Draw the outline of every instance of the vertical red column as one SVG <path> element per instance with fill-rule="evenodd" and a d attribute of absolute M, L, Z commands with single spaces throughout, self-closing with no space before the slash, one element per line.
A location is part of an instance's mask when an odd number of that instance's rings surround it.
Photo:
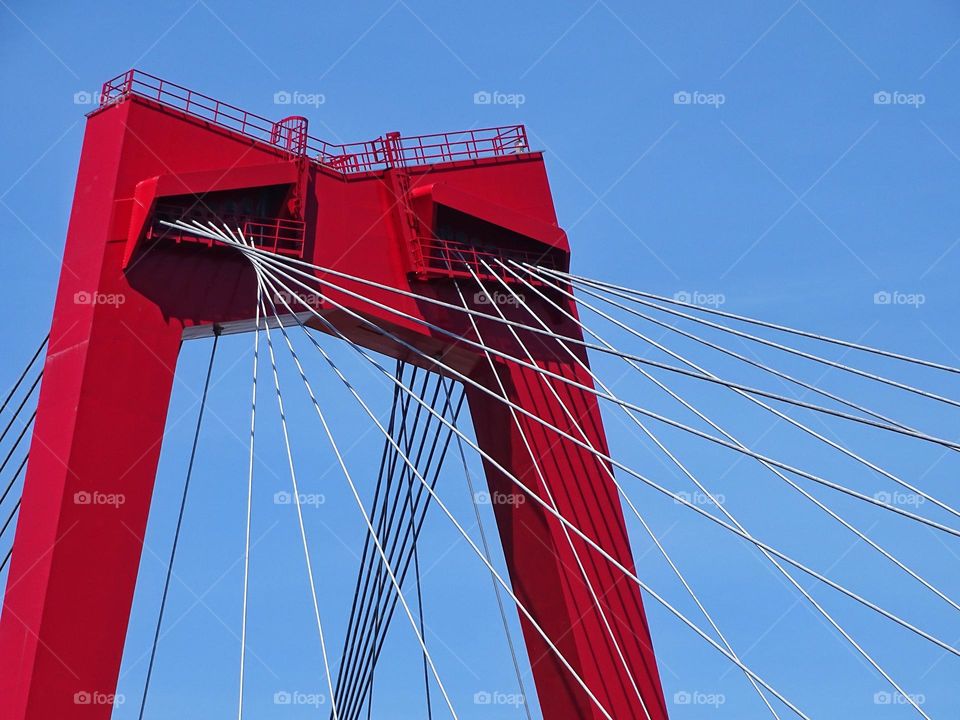
<path fill-rule="evenodd" d="M 567 540 L 563 524 L 537 502 L 523 495 L 514 482 L 488 462 L 485 468 L 514 592 L 614 720 L 630 718 L 660 720 L 667 715 L 648 627 L 638 586 L 573 532 Z M 549 504 L 551 495 L 558 512 L 631 571 L 634 567 L 618 494 L 602 460 L 533 419 L 517 413 L 518 424 L 505 404 L 473 387 L 467 392 L 478 442 L 483 449 Z M 605 454 L 607 447 L 596 397 L 559 381 L 549 381 L 575 421 L 570 418 L 538 372 L 515 363 L 496 361 L 497 371 L 513 402 Z M 602 713 L 537 630 L 521 616 L 526 645 L 545 720 L 603 719 Z M 592 378 L 557 347 L 556 358 L 537 362 L 554 373 L 592 388 Z M 500 387 L 488 366 L 474 378 L 499 396 Z M 587 580 L 600 601 L 606 622 L 595 605 Z M 543 345 L 535 337 L 530 344 Z"/>
<path fill-rule="evenodd" d="M 123 243 L 110 241 L 109 234 L 122 140 L 116 128 L 91 123 L 88 128 L 63 263 L 32 444 L 0 626 L 0 713 L 4 720 L 106 719 L 110 717 L 141 551 L 182 328 L 164 317 L 156 305 L 129 286 L 121 269 Z"/>

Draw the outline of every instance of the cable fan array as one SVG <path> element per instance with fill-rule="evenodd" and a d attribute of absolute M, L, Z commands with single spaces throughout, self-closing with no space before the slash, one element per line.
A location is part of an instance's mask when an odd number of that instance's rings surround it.
<path fill-rule="evenodd" d="M 251 517 L 259 376 L 268 362 L 268 385 L 277 404 L 333 720 L 356 720 L 373 712 L 374 677 L 392 623 L 408 624 L 421 656 L 428 717 L 441 707 L 454 718 L 459 716 L 426 640 L 418 545 L 428 511 L 446 518 L 492 581 L 521 696 L 527 695 L 504 605 L 512 605 L 604 717 L 614 720 L 597 689 L 588 685 L 497 569 L 475 504 L 481 539 L 475 540 L 440 495 L 439 474 L 454 447 L 474 496 L 467 455 L 498 471 L 559 524 L 620 663 L 632 678 L 633 672 L 583 563 L 601 558 L 740 673 L 765 714 L 809 718 L 810 713 L 746 661 L 706 599 L 665 546 L 636 496 L 640 492 L 658 495 L 755 552 L 767 566 L 915 715 L 930 718 L 921 701 L 869 650 L 862 631 L 840 620 L 813 588 L 821 589 L 953 657 L 960 656 L 954 643 L 843 582 L 772 542 L 719 494 L 689 452 L 690 443 L 748 462 L 751 469 L 869 549 L 893 572 L 958 612 L 960 603 L 862 522 L 856 506 L 933 534 L 939 540 L 960 537 L 959 510 L 889 462 L 857 450 L 825 423 L 828 419 L 857 440 L 869 435 L 953 455 L 960 447 L 957 440 L 897 417 L 909 401 L 935 414 L 960 407 L 960 401 L 892 377 L 864 362 L 903 363 L 940 377 L 960 376 L 960 368 L 801 330 L 553 269 L 509 260 L 450 258 L 463 277 L 452 281 L 457 302 L 450 302 L 258 249 L 238 228 L 182 222 L 166 224 L 236 249 L 250 261 L 258 281 L 251 410 L 238 717 L 244 714 Z M 335 668 L 320 610 L 276 355 L 285 346 L 367 530 L 342 647 Z M 609 476 L 631 521 L 635 520 L 682 590 L 691 615 L 653 588 L 639 573 L 625 566 L 561 512 L 522 428 L 533 423 L 591 455 Z M 366 504 L 294 344 L 294 336 L 304 338 L 382 437 L 384 445 L 371 503 Z M 540 494 L 494 459 L 458 424 L 467 388 L 505 405 L 545 490 Z M 593 443 L 560 391 L 566 387 L 591 394 L 633 434 L 642 439 L 670 474 L 695 489 L 694 493 L 676 490 Z M 441 358 L 428 354 L 338 298 L 428 330 L 475 351 L 490 368 L 496 386 L 485 386 Z M 818 451 L 792 461 L 748 438 L 741 423 L 716 419 L 718 403 L 737 403 L 794 431 Z M 390 419 L 381 420 L 317 337 L 338 338 L 393 388 Z M 533 371 L 569 421 L 561 426 L 511 401 L 497 368 L 504 360 Z M 407 351 L 409 359 L 391 368 L 345 335 L 306 298 L 315 298 Z M 892 495 L 812 468 L 812 457 L 831 457 L 832 467 L 854 468 L 919 500 L 912 505 L 896 502 Z M 460 335 L 393 306 L 388 297 L 412 299 L 462 316 L 470 331 Z M 624 399 L 594 367 L 618 367 L 651 393 L 641 402 Z M 583 370 L 590 384 L 566 377 L 538 363 L 531 337 Z M 896 412 L 882 411 L 856 399 L 857 391 L 870 387 L 895 400 Z M 848 378 L 840 392 L 803 376 L 807 366 Z M 538 309 L 546 308 L 583 332 L 574 337 L 554 331 Z M 2 444 L 40 381 L 36 375 L 0 436 Z M 45 340 L 1 406 L 1 415 L 26 383 Z M 0 466 L 0 478 L 34 419 L 30 415 Z M 507 297 L 510 312 L 495 302 L 478 308 L 470 296 Z M 510 335 L 510 351 L 488 341 L 491 327 Z M 27 462 L 26 455 L 0 497 L 1 509 Z M 646 719 L 653 717 L 636 682 L 631 688 Z M 740 380 L 746 367 L 770 382 Z M 695 349 L 707 350 L 714 363 L 691 359 Z M 0 539 L 17 512 L 19 500 L 0 531 Z M 848 353 L 864 360 L 859 367 L 843 360 Z M 827 348 L 844 353 L 840 360 L 827 354 Z M 722 400 L 707 402 L 706 388 Z M 920 501 L 935 510 L 920 513 Z M 368 296 L 354 287 L 377 290 Z"/>
<path fill-rule="evenodd" d="M 460 304 L 450 303 L 313 264 L 260 251 L 237 230 L 180 222 L 176 226 L 237 249 L 250 260 L 259 278 L 262 314 L 280 329 L 368 526 L 370 542 L 379 554 L 381 587 L 394 592 L 421 644 L 427 677 L 431 674 L 451 715 L 457 716 L 404 594 L 395 559 L 385 552 L 373 514 L 367 514 L 283 324 L 297 325 L 385 437 L 387 457 L 404 462 L 408 490 L 418 485 L 451 521 L 519 611 L 544 640 L 605 717 L 612 717 L 489 562 L 489 552 L 477 546 L 440 498 L 420 463 L 420 453 L 393 424 L 384 427 L 306 326 L 304 316 L 347 344 L 395 386 L 395 396 L 423 411 L 450 437 L 507 476 L 519 489 L 561 523 L 569 539 L 578 538 L 741 671 L 773 718 L 785 709 L 803 719 L 809 716 L 740 659 L 701 599 L 651 529 L 619 479 L 626 475 L 756 548 L 759 553 L 895 692 L 918 716 L 929 717 L 919 703 L 794 575 L 795 570 L 951 655 L 960 656 L 960 649 L 753 535 L 667 443 L 664 430 L 677 431 L 753 460 L 933 595 L 960 611 L 960 607 L 948 594 L 797 481 L 807 481 L 947 536 L 960 536 L 960 529 L 891 501 L 881 493 L 870 494 L 756 450 L 653 373 L 658 372 L 723 388 L 834 451 L 955 517 L 960 517 L 955 507 L 833 439 L 797 416 L 838 419 L 861 429 L 887 433 L 952 452 L 960 448 L 955 440 L 926 432 L 763 361 L 756 353 L 738 352 L 680 325 L 679 320 L 823 366 L 939 406 L 960 407 L 957 400 L 705 317 L 758 327 L 867 355 L 955 375 L 960 369 L 870 346 L 811 333 L 551 269 L 513 262 L 481 260 L 480 272 L 464 260 L 460 269 L 468 272 L 472 282 L 455 281 Z M 352 342 L 301 296 L 304 291 L 406 349 L 422 365 L 506 404 L 515 422 L 521 417 L 536 422 L 602 460 L 625 505 L 649 535 L 708 624 L 709 631 L 696 623 L 559 513 L 551 497 L 542 498 L 483 451 L 433 402 L 424 400 L 425 383 L 418 391 L 414 378 L 387 371 L 377 359 Z M 720 513 L 716 514 L 593 446 L 575 422 L 572 434 L 510 401 L 501 383 L 499 391 L 483 386 L 438 358 L 431 357 L 377 323 L 330 297 L 331 291 L 479 350 L 490 364 L 503 359 L 536 371 L 554 394 L 557 382 L 588 392 L 621 412 Z M 740 382 L 712 372 L 651 335 L 616 317 L 616 311 L 774 376 L 785 386 L 819 396 L 818 402 Z M 619 397 L 581 358 L 583 351 L 618 359 L 699 420 L 692 425 Z M 461 336 L 344 286 L 344 280 L 462 313 L 469 321 L 473 333 Z M 537 365 L 519 333 L 548 341 L 586 369 L 596 387 L 589 387 Z M 567 310 L 561 298 L 578 304 L 581 316 L 592 315 L 665 355 L 669 361 L 624 351 Z M 583 330 L 585 339 L 557 335 L 526 302 L 530 294 Z M 470 306 L 464 292 L 503 293 L 515 306 L 527 310 L 527 321 L 509 317 L 495 304 L 480 311 Z M 520 352 L 511 354 L 485 343 L 479 323 L 498 323 L 511 333 Z M 332 717 L 354 717 L 365 700 L 356 700 L 347 715 L 333 707 Z M 346 687 L 350 671 L 342 669 L 337 688 Z M 336 695 L 342 709 L 348 701 L 342 691 Z M 650 714 L 637 690 L 638 701 L 649 719 Z M 557 394 L 566 415 L 573 416 Z"/>

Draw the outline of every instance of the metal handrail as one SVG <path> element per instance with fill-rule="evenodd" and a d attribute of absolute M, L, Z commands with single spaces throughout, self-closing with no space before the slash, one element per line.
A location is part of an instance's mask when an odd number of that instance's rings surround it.
<path fill-rule="evenodd" d="M 481 260 L 486 260 L 489 266 L 496 269 L 499 261 L 508 258 L 520 263 L 529 263 L 559 269 L 555 258 L 549 253 L 538 252 L 519 249 L 487 248 L 457 241 L 438 238 L 424 238 L 419 241 L 426 272 L 441 273 L 453 276 L 470 276 L 470 272 L 463 265 L 467 265 L 480 275 L 486 277 L 489 273 Z M 504 277 L 509 279 L 509 273 L 505 273 Z"/>
<path fill-rule="evenodd" d="M 527 134 L 524 125 L 515 125 L 404 137 L 391 134 L 367 141 L 341 144 L 328 142 L 305 133 L 292 142 L 290 134 L 303 132 L 298 128 L 288 128 L 277 122 L 142 71 L 132 69 L 104 83 L 100 99 L 100 108 L 119 102 L 131 94 L 166 105 L 299 156 L 306 156 L 315 162 L 335 171 L 347 174 L 379 171 L 393 167 L 408 167 L 507 156 L 528 152 Z"/>

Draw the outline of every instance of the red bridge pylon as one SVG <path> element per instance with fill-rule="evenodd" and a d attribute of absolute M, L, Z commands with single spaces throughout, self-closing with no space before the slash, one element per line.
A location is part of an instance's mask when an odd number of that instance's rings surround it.
<path fill-rule="evenodd" d="M 184 339 L 253 329 L 257 286 L 251 265 L 236 251 L 161 225 L 163 220 L 206 219 L 240 228 L 259 248 L 393 287 L 458 304 L 450 279 L 468 275 L 453 258 L 464 259 L 486 278 L 480 258 L 529 260 L 567 270 L 570 249 L 557 221 L 541 153 L 530 151 L 523 126 L 410 138 L 394 133 L 357 145 L 332 145 L 310 137 L 303 117 L 271 121 L 133 70 L 104 85 L 103 104 L 88 117 L 67 239 L 0 630 L 0 703 L 4 720 L 107 720 L 111 705 L 81 702 L 83 695 L 110 696 L 116 687 L 179 348 Z M 563 525 L 534 502 L 496 504 L 495 512 L 514 591 L 613 718 L 659 720 L 667 715 L 638 586 L 577 537 L 572 541 L 624 654 L 623 662 L 584 581 Z M 527 418 L 520 418 L 560 513 L 629 569 L 634 567 L 617 491 L 597 457 Z M 597 398 L 559 381 L 549 381 L 581 421 L 575 430 L 538 372 L 497 358 L 511 400 L 607 452 Z M 530 623 L 521 623 L 544 717 L 553 720 L 604 717 Z M 329 296 L 497 392 L 488 362 L 475 348 L 332 290 Z M 532 489 L 547 495 L 507 407 L 473 388 L 467 395 L 479 445 Z M 466 315 L 346 280 L 341 285 L 465 337 L 474 337 Z M 358 345 L 432 369 L 423 360 L 329 304 L 320 312 Z M 560 347 L 528 332 L 522 336 L 540 366 L 592 388 L 591 378 Z M 580 329 L 537 298 L 526 298 L 558 334 L 581 339 Z M 482 322 L 484 343 L 514 355 L 516 342 L 499 323 Z M 490 493 L 517 493 L 512 482 L 488 464 Z M 122 495 L 122 505 L 85 500 Z M 556 297 L 574 315 L 572 301 Z"/>

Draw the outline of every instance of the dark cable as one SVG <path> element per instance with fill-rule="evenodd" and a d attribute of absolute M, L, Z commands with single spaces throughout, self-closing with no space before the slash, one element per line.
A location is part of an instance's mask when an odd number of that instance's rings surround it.
<path fill-rule="evenodd" d="M 367 665 L 371 644 L 378 635 L 382 626 L 383 599 L 387 580 L 383 567 L 383 559 L 378 557 L 378 564 L 374 582 L 375 592 L 374 600 L 368 593 L 362 600 L 367 604 L 364 620 L 372 619 L 373 627 L 367 621 L 362 624 L 357 633 L 363 640 L 357 647 L 359 654 L 352 656 L 348 679 L 348 688 L 340 698 L 344 701 L 338 704 L 344 717 L 349 717 L 354 702 L 361 698 L 356 695 L 360 689 L 360 678 L 356 674 L 360 668 Z M 378 537 L 392 567 L 397 550 L 397 539 L 406 508 L 398 519 L 395 513 L 402 494 L 402 477 L 397 483 L 389 512 L 384 501 L 382 517 L 387 519 L 387 530 L 378 532 Z M 414 416 L 412 427 L 408 428 L 409 402 L 401 408 L 401 420 L 397 431 L 389 434 L 398 445 L 404 445 L 408 456 L 418 433 L 422 406 L 418 405 L 418 410 Z M 397 472 L 397 463 L 399 456 L 394 445 L 385 439 L 384 443 L 392 449 L 392 460 L 387 477 L 389 489 Z M 425 394 L 432 373 L 424 372 L 424 378 L 420 388 L 420 397 Z M 398 380 L 404 381 L 405 364 L 398 364 Z M 412 366 L 412 372 L 408 384 L 414 384 L 419 368 Z M 411 395 L 407 394 L 404 400 L 411 400 Z M 421 446 L 418 455 L 423 451 Z"/>
<path fill-rule="evenodd" d="M 29 457 L 29 453 L 25 455 L 18 468 L 11 480 L 0 497 L 0 506 L 2 504 L 13 487 L 27 463 Z"/>
<path fill-rule="evenodd" d="M 351 640 L 354 647 L 346 666 L 341 666 L 344 682 L 338 707 L 345 718 L 344 711 L 350 707 L 359 688 L 356 683 L 356 673 L 367 654 L 371 638 L 371 628 L 378 628 L 380 624 L 379 614 L 386 578 L 383 567 L 383 559 L 374 554 L 367 567 L 362 567 L 361 572 L 366 574 L 361 601 L 362 610 L 358 617 L 358 626 L 350 629 Z M 395 495 L 391 498 L 399 455 L 393 445 L 385 440 L 385 448 L 390 448 L 390 462 L 387 470 L 378 480 L 378 492 L 385 478 L 386 486 L 379 511 L 377 535 L 388 559 L 392 563 L 396 550 L 395 542 L 391 542 L 400 490 L 399 481 Z M 390 433 L 398 445 L 405 444 L 409 450 L 414 441 L 419 423 L 419 412 L 415 415 L 412 429 L 408 429 L 407 421 L 411 396 L 406 393 L 400 407 L 400 419 L 398 424 Z M 399 380 L 403 381 L 406 363 L 398 362 L 396 373 Z M 415 382 L 419 369 L 411 365 L 410 385 Z M 425 372 L 420 395 L 425 391 L 431 373 Z M 368 533 L 365 542 L 370 543 L 371 539 Z M 378 510 L 374 504 L 374 514 Z"/>
<path fill-rule="evenodd" d="M 39 346 L 31 359 L 10 391 L 0 407 L 0 413 L 1 415 L 14 395 L 22 382 L 36 361 L 49 339 L 49 332 Z"/>
<path fill-rule="evenodd" d="M 358 639 L 361 635 L 360 626 L 367 628 L 370 607 L 367 602 L 374 564 L 376 560 L 370 535 L 366 533 L 363 553 L 361 559 L 341 660 L 335 694 L 337 698 L 337 707 L 342 709 L 342 698 L 349 693 L 356 654 L 359 650 Z M 377 508 L 379 503 L 386 507 L 387 497 L 384 487 L 384 479 L 392 474 L 396 460 L 392 446 L 385 441 L 377 481 L 371 507 L 371 524 L 376 517 L 380 526 L 386 515 L 385 509 L 377 519 Z M 405 417 L 409 403 L 409 396 L 400 399 L 399 386 L 395 385 L 390 422 L 388 431 L 392 436 L 396 429 L 398 408 L 401 416 Z M 395 373 L 398 378 L 402 378 L 405 366 L 404 362 L 397 360 Z"/>
<path fill-rule="evenodd" d="M 37 375 L 30 388 L 19 404 L 13 415 L 8 422 L 0 436 L 0 443 L 4 439 L 18 417 L 23 408 L 29 399 L 42 378 L 42 372 Z"/>
<path fill-rule="evenodd" d="M 2 463 L 0 463 L 0 473 L 2 473 L 14 453 L 25 436 L 36 416 L 36 411 L 35 409 L 31 416 L 20 432 L 15 442 L 9 450 Z"/>
<path fill-rule="evenodd" d="M 427 469 L 420 474 L 426 479 L 430 478 L 428 482 L 431 489 L 435 489 L 453 433 L 448 430 L 437 465 L 430 470 L 440 436 L 444 433 L 435 433 L 427 464 Z M 363 687 L 361 707 L 370 694 L 374 672 L 386 639 L 385 629 L 375 640 L 373 652 L 368 656 L 368 662 L 363 674 L 366 678 Z M 420 510 L 420 500 L 426 492 L 423 484 L 421 484 L 414 502 L 419 513 L 417 524 L 412 537 L 414 546 L 418 540 L 433 496 L 428 494 L 422 510 Z M 388 627 L 399 601 L 399 597 L 394 591 L 388 598 L 389 607 L 384 614 L 385 619 L 384 628 Z M 401 586 L 408 572 L 412 558 L 412 549 L 406 553 L 398 579 Z M 454 419 L 458 418 L 466 395 L 462 393 L 452 414 Z M 443 414 L 451 411 L 450 402 L 451 398 L 448 391 Z M 403 540 L 404 547 L 410 537 L 409 530 Z"/>
<path fill-rule="evenodd" d="M 194 435 L 174 536 L 161 601 L 145 682 L 138 718 L 142 720 L 144 714 L 146 701 L 152 675 L 165 608 L 179 539 L 181 531 L 187 497 L 195 459 L 207 397 L 219 336 L 219 331 L 215 326 L 214 333 L 214 340 L 211 352 Z"/>

